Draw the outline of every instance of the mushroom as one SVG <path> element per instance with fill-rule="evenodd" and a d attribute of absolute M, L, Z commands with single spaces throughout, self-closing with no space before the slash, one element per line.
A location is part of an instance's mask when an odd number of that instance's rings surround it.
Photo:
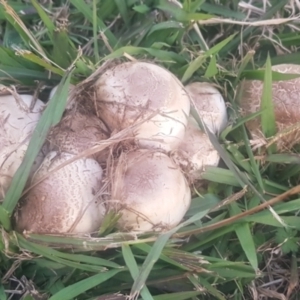
<path fill-rule="evenodd" d="M 211 132 L 215 134 L 218 134 L 225 128 L 228 121 L 226 110 L 226 106 L 223 98 L 219 91 L 212 85 L 208 83 L 202 82 L 195 82 L 190 84 L 185 87 L 190 96 L 192 100 L 192 106 L 196 105 L 195 107 L 202 120 Z"/>
<path fill-rule="evenodd" d="M 66 233 L 89 234 L 99 229 L 105 212 L 105 206 L 101 200 L 102 176 L 102 169 L 98 163 L 93 159 L 89 158 L 79 159 L 64 166 L 56 171 L 54 169 L 60 166 L 75 155 L 65 153 L 57 154 L 59 153 L 51 150 L 45 158 L 42 164 L 32 179 L 32 187 L 22 200 L 19 208 L 16 213 L 16 229 L 21 232 L 26 231 L 42 234 L 47 234 L 51 233 L 60 234 Z"/>
<path fill-rule="evenodd" d="M 32 134 L 44 108 L 44 105 L 41 99 L 32 104 L 33 98 L 31 95 L 15 95 L 6 95 L 0 97 L 0 199 L 4 198 L 6 192 L 10 185 L 12 179 L 15 173 L 21 164 L 28 146 Z M 38 157 L 36 161 L 36 165 L 37 167 L 43 157 Z"/>
<path fill-rule="evenodd" d="M 155 152 L 145 149 L 134 151 L 125 154 L 124 152 L 119 159 L 116 167 L 113 171 L 111 200 L 107 202 L 108 208 L 116 212 L 121 213 L 121 217 L 118 222 L 118 227 L 123 230 L 139 232 L 167 230 L 177 225 L 183 218 L 190 205 L 191 199 L 191 193 L 189 187 L 185 178 L 181 171 L 168 156 L 160 152 Z"/>
<path fill-rule="evenodd" d="M 107 129 L 104 123 L 97 117 L 93 115 L 89 115 L 82 113 L 78 111 L 71 111 L 66 113 L 66 114 L 57 126 L 52 130 L 48 136 L 48 140 L 50 145 L 50 150 L 65 152 L 72 154 L 78 154 L 89 148 L 94 146 L 100 141 L 109 138 L 109 134 Z M 107 151 L 104 150 L 92 156 L 99 162 L 105 162 L 108 155 Z"/>
<path fill-rule="evenodd" d="M 137 123 L 143 121 L 135 130 L 136 141 L 142 148 L 158 148 L 167 151 L 175 149 L 183 137 L 190 109 L 190 104 L 189 97 L 178 79 L 171 73 L 165 69 L 154 64 L 143 62 L 127 62 L 115 66 L 103 73 L 95 83 L 96 100 L 95 103 L 97 115 L 102 119 L 111 131 L 119 131 Z"/>
<path fill-rule="evenodd" d="M 278 151 L 284 151 L 290 149 L 300 141 L 300 132 L 299 128 L 290 128 L 300 121 L 300 78 L 295 79 L 282 81 L 274 81 L 272 84 L 272 98 L 274 106 L 275 119 L 277 128 L 277 133 L 283 133 L 277 143 Z M 242 117 L 253 113 L 258 112 L 261 108 L 261 101 L 263 90 L 263 82 L 258 80 L 244 80 L 239 87 L 241 92 L 240 98 L 238 100 L 240 105 Z M 265 139 L 261 129 L 260 116 L 247 122 L 246 125 L 254 140 L 263 140 Z M 300 65 L 290 64 L 279 64 L 281 65 L 272 66 L 272 70 L 282 73 L 296 74 L 300 74 Z"/>
<path fill-rule="evenodd" d="M 195 119 L 191 115 L 189 118 L 185 136 L 178 148 L 171 155 L 174 160 L 182 169 L 188 178 L 191 183 L 199 179 L 201 179 L 201 175 L 204 170 L 205 166 L 217 166 L 219 162 L 220 158 L 218 153 L 213 146 L 205 132 L 201 131 Z"/>

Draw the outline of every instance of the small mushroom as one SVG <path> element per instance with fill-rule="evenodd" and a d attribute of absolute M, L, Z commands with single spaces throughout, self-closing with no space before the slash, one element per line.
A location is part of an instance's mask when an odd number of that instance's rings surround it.
<path fill-rule="evenodd" d="M 113 67 L 100 76 L 95 85 L 96 99 L 95 103 L 97 114 L 105 123 L 111 131 L 119 131 L 144 120 L 135 131 L 136 140 L 141 147 L 146 148 L 158 148 L 168 151 L 175 149 L 180 142 L 184 135 L 187 120 L 190 110 L 190 103 L 189 98 L 182 85 L 174 75 L 165 69 L 154 64 L 143 62 L 126 62 Z"/>
<path fill-rule="evenodd" d="M 172 157 L 176 163 L 180 166 L 188 178 L 191 183 L 197 180 L 201 179 L 201 175 L 204 170 L 206 166 L 217 166 L 219 162 L 220 158 L 219 154 L 215 149 L 210 141 L 208 136 L 200 129 L 195 119 L 190 116 L 189 118 L 185 136 L 178 148 L 172 153 Z"/>
<path fill-rule="evenodd" d="M 274 110 L 277 129 L 277 133 L 283 133 L 277 143 L 278 151 L 285 151 L 290 149 L 300 141 L 300 128 L 291 128 L 300 121 L 300 78 L 295 79 L 280 81 L 274 81 L 272 84 L 272 97 L 274 106 Z M 261 101 L 263 90 L 263 81 L 255 80 L 244 80 L 240 86 L 241 95 L 239 101 L 242 116 L 246 116 L 259 111 L 261 108 Z M 247 122 L 246 125 L 254 140 L 264 140 L 264 136 L 261 129 L 260 116 Z M 290 64 L 279 64 L 281 65 L 272 66 L 272 70 L 282 73 L 299 74 L 300 76 L 300 65 Z"/>
<path fill-rule="evenodd" d="M 90 158 L 80 159 L 66 165 L 51 173 L 56 168 L 60 166 L 68 160 L 74 157 L 74 155 L 52 151 L 47 155 L 42 164 L 32 179 L 32 187 L 26 196 L 21 200 L 21 204 L 16 213 L 16 229 L 21 232 L 25 231 L 42 234 L 60 234 L 71 233 L 82 234 L 84 233 L 89 234 L 99 229 L 105 212 L 105 207 L 101 199 L 102 177 L 102 168 L 95 160 Z"/>
<path fill-rule="evenodd" d="M 225 128 L 228 121 L 225 102 L 220 92 L 212 85 L 208 83 L 202 82 L 195 82 L 190 84 L 185 87 L 187 91 L 192 99 L 192 106 L 195 104 L 197 112 L 199 113 L 203 121 L 210 131 L 215 134 L 218 134 Z"/>
<path fill-rule="evenodd" d="M 122 215 L 118 222 L 118 226 L 121 230 L 138 232 L 167 230 L 177 225 L 182 219 L 190 206 L 191 198 L 191 192 L 184 176 L 181 171 L 168 156 L 160 152 L 155 152 L 144 149 L 122 154 L 114 171 L 112 179 L 112 191 L 111 200 L 108 201 L 108 208 Z"/>

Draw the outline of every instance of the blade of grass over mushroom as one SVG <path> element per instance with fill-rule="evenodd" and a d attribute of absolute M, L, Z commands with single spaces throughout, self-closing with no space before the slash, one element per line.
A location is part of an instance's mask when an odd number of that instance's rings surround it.
<path fill-rule="evenodd" d="M 87 3 L 86 3 L 82 0 L 70 0 L 70 1 L 78 10 L 80 12 L 84 15 L 87 20 L 93 24 L 94 23 L 93 12 L 90 8 Z M 102 19 L 99 18 L 101 17 L 97 17 L 97 27 L 99 31 L 101 30 L 108 40 L 109 45 L 113 48 L 117 45 L 118 41 L 117 39 L 111 31 L 105 24 Z"/>
<path fill-rule="evenodd" d="M 236 234 L 239 240 L 241 246 L 254 270 L 257 271 L 258 269 L 258 262 L 255 245 L 251 231 L 248 223 L 240 223 L 235 229 Z M 241 213 L 241 210 L 236 203 L 231 203 L 230 208 L 231 216 Z"/>
<path fill-rule="evenodd" d="M 246 132 L 245 126 L 243 123 L 242 128 L 242 130 L 244 139 L 244 143 L 248 156 L 250 160 L 251 168 L 253 175 L 254 173 L 255 178 L 259 185 L 261 191 L 264 191 L 264 186 L 261 174 L 259 168 L 259 166 L 255 159 L 252 151 L 251 148 L 250 142 Z"/>
<path fill-rule="evenodd" d="M 276 132 L 276 125 L 274 107 L 272 96 L 272 75 L 270 57 L 268 56 L 266 64 L 265 75 L 262 95 L 261 104 L 261 112 L 262 110 L 261 118 L 261 122 L 262 130 L 266 138 L 272 137 Z M 268 148 L 268 154 L 274 153 L 276 150 L 275 144 Z"/>
<path fill-rule="evenodd" d="M 50 300 L 62 300 L 60 299 L 68 300 L 72 299 L 77 296 L 92 288 L 105 282 L 116 275 L 117 274 L 123 270 L 111 270 L 109 271 L 94 275 L 86 279 L 80 281 L 74 284 L 72 284 L 65 288 L 61 290 L 57 293 L 48 299 Z"/>
<path fill-rule="evenodd" d="M 134 280 L 136 280 L 139 274 L 139 269 L 137 264 L 130 247 L 129 245 L 123 244 L 122 247 L 122 253 L 123 257 L 133 279 Z M 153 300 L 153 298 L 148 289 L 146 285 L 141 289 L 140 293 L 143 299 L 146 300 Z"/>
<path fill-rule="evenodd" d="M 4 209 L 8 211 L 11 215 L 21 195 L 26 183 L 28 177 L 30 172 L 31 167 L 36 157 L 46 138 L 48 132 L 51 127 L 57 124 L 60 120 L 66 105 L 70 79 L 72 75 L 72 69 L 67 71 L 60 84 L 55 94 L 49 103 L 47 107 L 43 113 L 34 131 L 23 161 L 21 165 L 17 171 L 13 179 L 10 187 L 7 192 L 2 205 Z"/>

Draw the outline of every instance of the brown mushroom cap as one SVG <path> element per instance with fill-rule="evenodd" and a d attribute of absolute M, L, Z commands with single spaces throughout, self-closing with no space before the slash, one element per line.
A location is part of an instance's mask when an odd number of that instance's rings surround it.
<path fill-rule="evenodd" d="M 274 105 L 275 118 L 278 133 L 284 130 L 300 121 L 300 78 L 295 79 L 282 81 L 274 81 L 272 84 L 272 97 Z M 261 100 L 263 89 L 263 81 L 255 80 L 245 80 L 240 84 L 241 94 L 239 101 L 242 116 L 246 116 L 252 113 L 254 113 L 260 110 Z M 289 149 L 300 141 L 300 129 L 296 130 L 292 130 L 291 132 L 283 134 L 277 144 L 279 151 Z M 247 127 L 251 133 L 253 139 L 265 139 L 261 129 L 260 121 L 260 117 L 256 118 L 251 120 L 246 123 Z M 272 67 L 272 70 L 282 73 L 300 74 L 300 65 L 288 64 L 280 64 Z"/>
<path fill-rule="evenodd" d="M 93 115 L 89 115 L 79 112 L 69 111 L 60 122 L 50 133 L 48 137 L 50 145 L 50 150 L 57 151 L 66 152 L 72 154 L 78 154 L 91 147 L 95 146 L 98 142 L 109 138 L 109 134 L 107 129 L 104 123 L 97 117 Z M 107 157 L 107 151 L 102 151 L 92 156 L 99 162 L 105 162 Z"/>
<path fill-rule="evenodd" d="M 219 154 L 215 149 L 210 141 L 208 136 L 200 129 L 195 119 L 190 116 L 189 118 L 185 136 L 178 148 L 178 149 L 173 152 L 172 156 L 176 163 L 181 166 L 184 172 L 188 177 L 191 182 L 201 179 L 201 175 L 205 168 L 205 166 L 217 166 L 219 162 L 220 158 Z"/>
<path fill-rule="evenodd" d="M 180 170 L 168 156 L 159 152 L 155 152 L 143 149 L 144 150 L 133 151 L 123 155 L 119 160 L 118 165 L 113 175 L 112 184 L 112 192 L 111 199 L 108 203 L 107 207 L 123 214 L 118 223 L 120 230 L 135 231 L 146 231 L 167 230 L 177 225 L 181 220 L 190 206 L 191 197 L 191 193 L 186 180 Z"/>
<path fill-rule="evenodd" d="M 95 102 L 98 116 L 104 121 L 111 131 L 124 129 L 138 122 L 147 120 L 136 129 L 136 138 L 141 147 L 162 148 L 168 151 L 175 148 L 183 137 L 190 109 L 189 97 L 185 91 L 183 86 L 175 76 L 165 69 L 154 64 L 143 62 L 127 62 L 116 66 L 106 71 L 98 80 L 95 84 L 97 98 Z"/>
<path fill-rule="evenodd" d="M 98 230 L 101 224 L 103 216 L 105 213 L 105 208 L 100 198 L 99 192 L 102 186 L 102 170 L 99 164 L 94 160 L 89 158 L 77 160 L 59 169 L 59 170 L 49 174 L 50 171 L 54 169 L 74 156 L 70 154 L 63 153 L 59 155 L 57 152 L 50 152 L 44 160 L 41 166 L 32 179 L 32 184 L 36 183 L 46 175 L 50 174 L 46 179 L 34 186 L 21 201 L 21 205 L 16 214 L 16 226 L 17 230 L 22 232 L 25 230 L 31 232 L 43 234 L 56 233 L 91 233 Z"/>

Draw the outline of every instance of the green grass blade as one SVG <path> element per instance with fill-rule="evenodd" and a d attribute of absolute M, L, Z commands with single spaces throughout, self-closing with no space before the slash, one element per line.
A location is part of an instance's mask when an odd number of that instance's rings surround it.
<path fill-rule="evenodd" d="M 264 83 L 262 96 L 261 103 L 261 112 L 262 110 L 261 118 L 261 122 L 262 130 L 266 138 L 273 137 L 276 133 L 276 124 L 275 119 L 274 106 L 272 96 L 272 74 L 270 57 L 268 56 L 266 64 Z M 268 153 L 273 153 L 277 150 L 276 149 L 274 144 L 273 146 L 269 147 L 270 152 Z"/>
<path fill-rule="evenodd" d="M 202 292 L 196 291 L 190 291 L 186 292 L 171 293 L 167 294 L 159 295 L 153 297 L 154 300 L 181 300 L 192 299 L 192 298 L 197 296 L 201 294 L 202 294 Z"/>
<path fill-rule="evenodd" d="M 52 126 L 56 125 L 60 120 L 64 110 L 66 104 L 69 87 L 70 79 L 72 75 L 72 71 L 67 71 L 60 84 L 56 93 L 48 104 L 37 125 L 37 126 L 32 135 L 32 137 L 25 155 L 20 167 L 17 171 L 7 192 L 4 200 L 2 205 L 5 210 L 11 215 L 21 195 L 24 188 L 31 169 L 33 163 L 45 140 L 49 130 Z"/>
<path fill-rule="evenodd" d="M 32 44 L 33 46 L 36 50 L 37 51 L 45 56 L 46 56 L 44 50 L 36 39 L 27 28 L 16 12 L 14 10 L 6 1 L 2 0 L 0 0 L 0 5 L 4 8 L 7 21 L 12 25 L 22 38 L 28 47 L 29 48 L 30 48 Z"/>
<path fill-rule="evenodd" d="M 0 282 L 0 300 L 7 300 L 6 294 L 4 288 L 2 284 Z"/>
<path fill-rule="evenodd" d="M 70 300 L 77 296 L 94 287 L 101 284 L 102 283 L 113 277 L 121 271 L 122 270 L 111 270 L 106 272 L 105 272 L 98 274 L 97 274 L 86 279 L 82 280 L 63 289 L 48 299 L 50 300 Z"/>
<path fill-rule="evenodd" d="M 70 0 L 70 1 L 78 10 L 78 11 L 82 13 L 88 21 L 92 24 L 94 23 L 93 12 L 85 1 L 81 0 Z M 111 31 L 99 17 L 97 17 L 97 24 L 98 30 L 101 30 L 108 40 L 109 44 L 113 49 L 119 41 L 117 39 Z"/>
<path fill-rule="evenodd" d="M 186 221 L 180 224 L 176 227 L 169 231 L 163 234 L 158 237 L 146 258 L 140 270 L 139 275 L 134 281 L 134 283 L 131 289 L 131 293 L 130 294 L 132 298 L 138 296 L 146 281 L 155 263 L 159 258 L 161 254 L 163 249 L 172 235 L 181 228 L 191 224 L 201 219 L 208 213 L 209 209 L 208 210 L 197 213 Z"/>
<path fill-rule="evenodd" d="M 50 18 L 44 10 L 36 0 L 31 0 L 31 2 L 34 7 L 39 15 L 40 18 L 44 24 L 47 28 L 49 33 L 48 35 L 52 42 L 53 42 L 53 33 L 55 29 L 56 28 L 54 24 Z"/>
<path fill-rule="evenodd" d="M 128 268 L 133 279 L 134 280 L 136 280 L 139 275 L 139 269 L 137 264 L 130 247 L 129 245 L 123 244 L 122 247 L 122 251 L 123 257 Z M 148 289 L 145 285 L 141 290 L 141 295 L 144 300 L 153 300 L 153 298 Z"/>
<path fill-rule="evenodd" d="M 239 240 L 240 244 L 243 249 L 245 254 L 254 270 L 257 271 L 258 269 L 258 262 L 255 245 L 251 231 L 248 223 L 242 223 L 234 229 L 236 230 L 235 231 Z M 238 214 L 242 212 L 236 203 L 232 203 L 231 206 L 230 210 L 231 212 L 231 216 Z"/>
<path fill-rule="evenodd" d="M 48 62 L 44 60 L 45 59 L 39 57 L 33 53 L 28 51 L 20 51 L 20 55 L 24 58 L 38 65 L 43 67 L 47 70 L 54 73 L 59 75 L 62 76 L 65 74 L 65 71 L 53 66 Z"/>
<path fill-rule="evenodd" d="M 118 9 L 123 20 L 126 26 L 129 26 L 129 23 L 130 19 L 126 1 L 122 0 L 114 0 L 115 3 L 118 8 Z"/>

